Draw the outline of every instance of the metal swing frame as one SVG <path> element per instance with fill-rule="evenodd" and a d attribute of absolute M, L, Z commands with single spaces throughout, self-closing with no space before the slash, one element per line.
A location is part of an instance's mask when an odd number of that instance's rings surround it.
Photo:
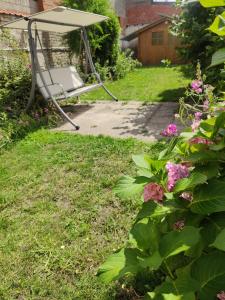
<path fill-rule="evenodd" d="M 102 81 L 100 76 L 97 72 L 91 55 L 91 51 L 87 33 L 86 28 L 78 25 L 70 24 L 59 22 L 55 22 L 44 20 L 37 19 L 33 18 L 32 19 L 26 18 L 24 19 L 28 21 L 28 27 L 27 25 L 28 30 L 30 54 L 31 54 L 31 61 L 32 83 L 30 95 L 27 107 L 28 110 L 34 100 L 35 94 L 35 89 L 37 82 L 37 71 L 39 74 L 42 82 L 49 96 L 55 106 L 66 120 L 72 125 L 73 125 L 76 130 L 79 130 L 80 127 L 75 123 L 73 121 L 64 111 L 60 106 L 57 101 L 55 97 L 51 94 L 49 87 L 43 75 L 38 58 L 37 49 L 37 40 L 36 42 L 37 29 L 35 29 L 35 36 L 33 36 L 32 25 L 38 22 L 66 26 L 70 26 L 79 27 L 81 31 L 81 36 L 84 43 L 85 50 L 90 66 L 92 72 L 95 76 L 99 84 L 98 86 L 103 88 L 115 101 L 119 101 L 106 87 Z M 63 94 L 66 96 L 65 92 L 62 90 Z"/>
<path fill-rule="evenodd" d="M 33 15 L 4 24 L 2 27 L 13 29 L 28 30 L 28 38 L 31 60 L 31 64 L 32 82 L 30 94 L 27 106 L 27 111 L 34 102 L 36 85 L 41 81 L 47 95 L 46 99 L 52 101 L 55 106 L 65 119 L 78 131 L 79 126 L 69 117 L 59 105 L 57 100 L 64 99 L 82 94 L 96 88 L 101 87 L 108 93 L 113 100 L 118 101 L 118 100 L 106 87 L 102 81 L 100 76 L 96 70 L 92 57 L 89 41 L 86 28 L 88 26 L 107 19 L 107 17 L 86 12 L 71 9 L 61 6 L 59 6 L 44 12 L 37 13 Z M 38 38 L 43 53 L 43 51 L 38 33 L 39 30 L 66 33 L 75 30 L 81 30 L 81 37 L 83 42 L 86 55 L 92 73 L 95 76 L 97 83 L 92 85 L 81 88 L 74 87 L 71 93 L 64 89 L 62 84 L 53 82 L 50 69 L 48 69 L 48 65 L 46 62 L 46 70 L 48 73 L 50 80 L 54 85 L 58 86 L 61 92 L 60 95 L 56 95 L 51 92 L 50 86 L 47 81 L 43 73 L 46 72 L 42 70 L 38 57 L 37 40 Z M 65 19 L 69 17 L 70 22 L 58 21 L 61 17 Z M 52 18 L 52 14 L 58 13 L 57 18 Z M 64 13 L 67 13 L 71 15 L 65 15 Z M 42 18 L 44 13 L 46 17 Z M 79 22 L 72 22 L 76 20 Z"/>

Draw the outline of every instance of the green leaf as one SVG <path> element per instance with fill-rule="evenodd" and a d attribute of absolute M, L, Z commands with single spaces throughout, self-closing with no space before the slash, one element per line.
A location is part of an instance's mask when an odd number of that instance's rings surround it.
<path fill-rule="evenodd" d="M 220 128 L 224 128 L 225 122 L 225 112 L 222 112 L 216 119 L 215 125 L 214 128 L 212 135 L 212 137 L 215 137 L 217 134 Z"/>
<path fill-rule="evenodd" d="M 132 228 L 130 233 L 132 238 L 136 241 L 137 246 L 139 249 L 146 250 L 150 249 L 152 253 L 158 249 L 159 232 L 158 228 L 156 224 L 150 221 L 150 219 L 146 218 L 134 224 L 133 228 Z"/>
<path fill-rule="evenodd" d="M 220 36 L 224 36 L 225 34 L 225 12 L 221 13 L 223 14 L 217 16 L 214 21 L 212 25 L 209 27 L 209 31 L 210 30 Z"/>
<path fill-rule="evenodd" d="M 106 283 L 108 283 L 114 280 L 116 280 L 125 275 L 130 273 L 134 273 L 138 272 L 139 269 L 138 258 L 137 258 L 140 253 L 137 249 L 126 248 L 119 251 L 110 256 L 107 260 L 99 269 L 97 274 L 102 281 Z"/>
<path fill-rule="evenodd" d="M 144 186 L 150 182 L 150 179 L 145 177 L 138 177 L 134 178 L 129 176 L 124 176 L 120 178 L 115 187 L 113 190 L 115 194 L 121 197 L 128 198 L 128 197 L 132 197 L 139 194 L 139 195 L 143 192 Z"/>
<path fill-rule="evenodd" d="M 213 244 L 210 245 L 218 249 L 219 250 L 225 251 L 225 229 L 224 229 L 217 235 L 216 239 Z"/>
<path fill-rule="evenodd" d="M 191 268 L 191 277 L 198 281 L 200 286 L 199 291 L 197 298 L 203 300 L 210 300 L 215 299 L 215 296 L 219 291 L 224 290 L 225 276 L 225 253 L 223 252 L 215 251 L 209 254 L 204 255 L 198 259 L 194 262 Z"/>
<path fill-rule="evenodd" d="M 224 64 L 225 60 L 225 48 L 223 48 L 218 50 L 213 54 L 211 63 L 210 67 L 212 67 L 222 64 Z"/>
<path fill-rule="evenodd" d="M 143 203 L 142 208 L 138 214 L 137 219 L 138 220 L 145 218 L 150 218 L 150 219 L 155 221 L 158 219 L 159 223 L 161 220 L 161 219 L 166 217 L 166 216 L 175 212 L 184 212 L 184 209 L 182 208 L 166 204 L 167 205 L 159 205 L 152 201 L 150 201 L 146 203 Z"/>
<path fill-rule="evenodd" d="M 181 295 L 185 294 L 189 294 L 191 292 L 195 292 L 199 289 L 199 285 L 197 281 L 191 277 L 191 265 L 187 265 L 187 266 L 183 268 L 179 268 L 176 272 L 176 275 L 177 279 L 173 280 L 171 278 L 167 278 L 161 285 L 154 290 L 158 293 L 167 294 L 172 293 Z"/>
<path fill-rule="evenodd" d="M 154 292 L 150 293 L 149 293 L 145 296 L 144 300 L 176 300 L 196 300 L 195 295 L 194 293 L 190 293 L 183 295 L 176 295 L 171 293 L 167 294 L 158 294 Z"/>
<path fill-rule="evenodd" d="M 225 0 L 200 0 L 201 5 L 207 8 L 212 7 L 225 6 Z"/>
<path fill-rule="evenodd" d="M 160 266 L 161 265 L 163 260 L 158 251 L 157 251 L 155 252 L 154 252 L 152 256 L 143 258 L 144 259 L 139 258 L 140 263 L 139 261 L 141 267 L 143 268 L 147 268 L 147 267 L 151 270 L 157 270 Z"/>
<path fill-rule="evenodd" d="M 205 174 L 197 173 L 192 173 L 190 177 L 182 179 L 177 182 L 173 191 L 175 193 L 177 193 L 185 190 L 189 190 L 193 188 L 198 185 L 203 184 L 207 181 L 207 176 L 203 175 Z"/>
<path fill-rule="evenodd" d="M 201 186 L 194 194 L 194 199 L 190 207 L 192 212 L 197 213 L 204 215 L 210 214 L 212 213 L 225 211 L 225 181 L 213 180 L 207 185 Z"/>
<path fill-rule="evenodd" d="M 162 237 L 159 246 L 160 255 L 164 258 L 168 258 L 168 257 L 176 255 L 180 253 L 188 250 L 192 247 L 196 245 L 200 239 L 200 236 L 199 229 L 194 227 L 188 226 L 181 231 L 172 231 Z"/>
<path fill-rule="evenodd" d="M 144 168 L 149 169 L 150 167 L 151 158 L 147 155 L 145 154 L 141 154 L 139 155 L 133 155 L 132 158 L 134 162 L 136 165 L 137 166 L 141 168 Z"/>
<path fill-rule="evenodd" d="M 212 178 L 217 177 L 219 174 L 219 164 L 215 162 L 216 163 L 206 163 L 208 164 L 203 166 L 199 166 L 196 168 L 196 172 L 199 172 L 203 174 L 207 177 L 208 180 Z"/>

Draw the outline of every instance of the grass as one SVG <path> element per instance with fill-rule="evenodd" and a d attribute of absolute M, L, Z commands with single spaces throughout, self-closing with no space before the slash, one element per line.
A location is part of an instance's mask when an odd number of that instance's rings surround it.
<path fill-rule="evenodd" d="M 12 149 L 6 150 L 1 154 L 0 177 L 0 264 L 1 268 L 0 277 L 0 300 L 24 299 L 28 300 L 78 300 L 109 300 L 116 299 L 117 287 L 114 283 L 110 287 L 100 283 L 95 274 L 98 267 L 111 252 L 124 244 L 126 240 L 129 227 L 140 204 L 139 200 L 123 201 L 115 197 L 112 192 L 112 188 L 119 176 L 123 173 L 133 173 L 134 169 L 131 163 L 131 153 L 140 153 L 144 151 L 157 151 L 157 146 L 153 147 L 131 139 L 125 140 L 118 140 L 107 137 L 92 137 L 60 133 L 56 133 L 40 130 L 17 143 Z M 123 299 L 129 299 L 126 295 Z"/>
<path fill-rule="evenodd" d="M 139 68 L 130 73 L 123 79 L 117 81 L 111 82 L 107 82 L 106 86 L 119 100 L 126 101 L 135 100 L 135 101 L 158 102 L 165 102 L 176 101 L 183 95 L 185 88 L 190 82 L 191 78 L 189 76 L 189 66 L 174 66 L 170 68 L 160 67 L 147 67 Z M 84 95 L 80 98 L 83 100 L 111 100 L 110 96 L 101 89 L 99 89 Z"/>

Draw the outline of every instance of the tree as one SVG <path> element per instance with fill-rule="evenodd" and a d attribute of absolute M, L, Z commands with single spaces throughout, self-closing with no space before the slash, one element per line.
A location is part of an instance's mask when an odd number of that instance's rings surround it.
<path fill-rule="evenodd" d="M 68 7 L 72 8 L 104 15 L 109 17 L 109 20 L 89 27 L 88 30 L 88 34 L 92 51 L 94 62 L 99 62 L 101 66 L 107 65 L 112 66 L 116 64 L 118 57 L 120 49 L 119 45 L 120 27 L 118 19 L 116 15 L 110 5 L 110 2 L 107 0 L 64 0 L 64 5 Z M 82 56 L 83 48 L 79 32 L 75 31 L 67 35 L 67 40 L 70 47 L 73 52 L 77 54 Z"/>
<path fill-rule="evenodd" d="M 214 33 L 208 30 L 208 29 L 214 20 L 216 16 L 221 10 L 221 8 L 209 8 L 205 9 L 199 2 L 194 2 L 189 4 L 182 7 L 182 13 L 178 16 L 174 16 L 172 23 L 171 29 L 172 33 L 178 37 L 181 41 L 181 45 L 178 50 L 182 58 L 186 61 L 190 62 L 195 65 L 200 61 L 202 69 L 207 76 L 208 81 L 211 83 L 217 82 L 220 78 L 220 71 L 221 66 L 214 69 L 206 69 L 211 63 L 211 59 L 214 52 L 223 47 L 225 43 L 223 38 L 214 34 Z"/>

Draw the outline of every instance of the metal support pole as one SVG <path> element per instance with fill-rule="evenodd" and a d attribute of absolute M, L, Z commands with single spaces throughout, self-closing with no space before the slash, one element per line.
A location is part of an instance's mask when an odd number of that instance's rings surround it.
<path fill-rule="evenodd" d="M 34 62 L 34 65 L 32 67 L 32 89 L 34 84 L 34 88 L 35 90 L 36 80 L 36 73 L 38 70 L 40 77 L 40 78 L 47 92 L 49 97 L 52 101 L 56 107 L 68 122 L 72 125 L 73 125 L 76 130 L 79 130 L 80 127 L 72 121 L 69 117 L 62 109 L 59 105 L 56 100 L 52 95 L 47 84 L 43 75 L 42 72 L 38 59 L 37 52 L 37 46 L 35 42 L 34 41 L 32 34 L 32 23 L 36 21 L 34 19 L 30 19 L 28 22 L 28 28 L 29 40 L 31 41 L 29 45 L 30 45 L 30 49 L 32 58 L 32 65 Z M 33 98 L 31 98 L 31 103 L 33 100 Z"/>
<path fill-rule="evenodd" d="M 32 84 L 29 98 L 28 103 L 25 110 L 26 112 L 29 111 L 34 100 L 36 83 L 36 66 L 35 57 L 33 49 L 35 48 L 35 43 L 34 39 L 32 35 L 32 20 L 29 20 L 28 25 L 28 39 L 30 51 L 31 59 L 31 66 L 32 80 Z"/>
<path fill-rule="evenodd" d="M 84 44 L 85 48 L 88 58 L 92 72 L 95 76 L 97 80 L 101 85 L 106 92 L 116 101 L 118 101 L 118 100 L 106 87 L 102 81 L 99 74 L 97 72 L 92 58 L 90 46 L 86 29 L 84 26 L 81 30 L 81 34 Z"/>

